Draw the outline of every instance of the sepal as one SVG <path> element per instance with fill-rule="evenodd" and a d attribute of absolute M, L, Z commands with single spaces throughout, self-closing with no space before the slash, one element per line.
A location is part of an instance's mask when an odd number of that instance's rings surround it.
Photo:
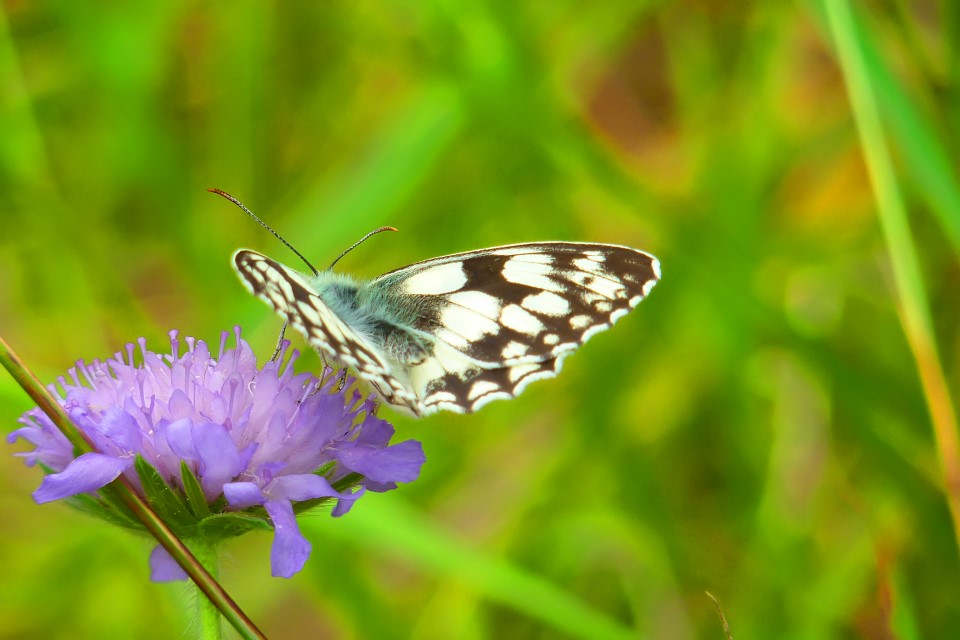
<path fill-rule="evenodd" d="M 113 501 L 97 494 L 97 498 L 89 494 L 79 494 L 66 499 L 66 503 L 77 510 L 102 519 L 108 522 L 125 528 L 143 530 L 143 525 L 123 503 Z"/>
<path fill-rule="evenodd" d="M 179 533 L 185 534 L 197 525 L 197 519 L 192 513 L 186 503 L 186 498 L 178 491 L 172 490 L 156 470 L 143 457 L 137 455 L 134 466 L 141 482 L 142 490 L 150 505 L 166 523 Z"/>
<path fill-rule="evenodd" d="M 271 530 L 273 527 L 269 521 L 265 520 L 266 513 L 262 518 L 248 513 L 228 512 L 220 514 L 213 514 L 200 521 L 198 525 L 198 532 L 200 536 L 210 541 L 215 541 L 238 536 L 253 530 Z"/>
<path fill-rule="evenodd" d="M 184 487 L 188 506 L 195 517 L 200 520 L 210 515 L 210 510 L 198 479 L 185 461 L 181 461 L 180 469 L 182 483 Z"/>

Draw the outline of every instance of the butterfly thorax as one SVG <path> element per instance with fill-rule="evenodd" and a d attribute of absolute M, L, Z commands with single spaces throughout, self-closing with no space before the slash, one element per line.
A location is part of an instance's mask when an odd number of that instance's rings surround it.
<path fill-rule="evenodd" d="M 372 345 L 382 350 L 396 362 L 405 365 L 417 364 L 432 354 L 433 343 L 427 335 L 415 328 L 417 321 L 425 311 L 410 303 L 409 297 L 405 298 L 372 281 L 359 279 L 343 274 L 325 271 L 313 277 L 311 283 L 316 293 L 337 316 Z"/>

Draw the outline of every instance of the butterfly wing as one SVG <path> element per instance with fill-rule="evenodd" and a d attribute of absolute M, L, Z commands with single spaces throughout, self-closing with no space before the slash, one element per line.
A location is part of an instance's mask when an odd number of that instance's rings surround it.
<path fill-rule="evenodd" d="M 408 368 L 402 382 L 418 399 L 415 413 L 429 413 L 442 409 L 471 413 L 493 399 L 515 397 L 532 381 L 557 375 L 564 357 L 598 332 L 608 328 L 643 299 L 660 278 L 659 262 L 652 255 L 627 247 L 603 244 L 547 242 L 511 245 L 450 255 L 410 265 L 380 276 L 370 284 L 400 299 L 402 304 L 419 310 L 411 328 L 433 339 L 433 356 Z"/>
<path fill-rule="evenodd" d="M 360 376 L 372 384 L 387 402 L 403 406 L 416 406 L 418 400 L 405 385 L 392 375 L 390 365 L 377 348 L 337 316 L 319 296 L 312 285 L 303 275 L 260 253 L 248 250 L 239 250 L 234 254 L 233 261 L 242 281 L 254 295 L 268 303 L 283 318 L 324 355 L 354 368 Z"/>

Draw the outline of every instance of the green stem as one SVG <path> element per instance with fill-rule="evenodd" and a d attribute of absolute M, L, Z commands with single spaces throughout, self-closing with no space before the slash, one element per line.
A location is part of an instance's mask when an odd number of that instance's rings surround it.
<path fill-rule="evenodd" d="M 857 41 L 854 18 L 848 0 L 823 0 L 850 99 L 878 209 L 880 223 L 889 251 L 904 332 L 914 357 L 933 425 L 934 436 L 944 478 L 944 490 L 951 515 L 956 542 L 960 548 L 960 446 L 958 442 L 956 414 L 942 367 L 933 331 L 928 302 L 905 208 L 882 125 L 871 76 L 862 50 Z"/>
<path fill-rule="evenodd" d="M 222 640 L 223 637 L 220 612 L 198 586 L 195 590 L 195 595 L 200 630 L 199 635 L 200 640 Z M 191 541 L 191 548 L 197 558 L 214 579 L 218 578 L 219 569 L 218 554 L 214 544 L 205 540 Z"/>
<path fill-rule="evenodd" d="M 105 496 L 123 503 L 165 549 L 238 632 L 245 639 L 266 639 L 263 634 L 237 605 L 221 586 L 200 563 L 143 498 L 139 496 L 123 475 L 99 491 Z M 95 450 L 78 427 L 72 423 L 60 404 L 48 390 L 24 364 L 5 341 L 0 336 L 0 363 L 61 431 L 75 447 L 77 455 Z"/>

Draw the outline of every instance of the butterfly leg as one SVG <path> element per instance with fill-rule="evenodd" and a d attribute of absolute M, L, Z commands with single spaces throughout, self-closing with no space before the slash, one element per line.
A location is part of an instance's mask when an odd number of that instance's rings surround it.
<path fill-rule="evenodd" d="M 326 378 L 327 375 L 333 371 L 333 369 L 327 361 L 326 356 L 318 350 L 317 351 L 321 361 L 322 366 L 321 370 L 323 373 L 322 377 Z"/>
<path fill-rule="evenodd" d="M 340 375 L 335 392 L 339 393 L 345 386 L 348 373 L 348 368 L 344 367 L 341 372 Z M 325 384 L 327 379 L 327 375 L 323 375 L 317 382 L 314 388 L 307 396 L 308 398 L 318 393 Z"/>
<path fill-rule="evenodd" d="M 281 352 L 285 336 L 285 331 L 288 325 L 287 321 L 284 320 L 278 339 L 276 348 L 271 358 L 271 361 L 275 361 L 278 357 Z"/>
<path fill-rule="evenodd" d="M 322 380 L 318 379 L 314 383 L 312 389 L 303 397 L 297 401 L 297 405 L 301 404 L 307 399 L 311 397 L 317 393 L 322 387 Z"/>

